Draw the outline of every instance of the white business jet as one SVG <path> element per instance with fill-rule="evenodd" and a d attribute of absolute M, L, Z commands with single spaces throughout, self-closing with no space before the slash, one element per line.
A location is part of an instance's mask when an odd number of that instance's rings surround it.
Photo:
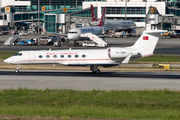
<path fill-rule="evenodd" d="M 91 26 L 80 28 L 76 28 L 69 30 L 68 35 L 67 33 L 67 37 L 65 37 L 61 38 L 61 42 L 62 44 L 66 44 L 70 42 L 70 41 L 74 41 L 74 46 L 78 46 L 80 44 L 76 42 L 79 41 L 89 40 L 89 38 L 87 37 L 83 37 L 80 35 L 87 33 L 91 33 L 98 36 L 99 37 L 103 37 L 108 28 L 106 27 L 104 27 L 105 17 L 105 12 L 106 8 L 104 8 L 101 18 L 100 22 L 97 22 L 100 24 L 97 26 Z"/>
<path fill-rule="evenodd" d="M 66 50 L 50 50 L 30 51 L 21 51 L 16 54 L 15 55 L 4 60 L 4 62 L 8 63 L 9 64 L 17 64 L 17 67 L 16 72 L 19 72 L 19 66 L 25 64 L 59 64 L 71 66 L 90 66 L 90 70 L 94 73 L 100 73 L 100 71 L 97 66 L 112 66 L 127 63 L 131 60 L 135 59 L 149 56 L 153 55 L 153 52 L 157 43 L 161 32 L 168 32 L 165 30 L 151 30 L 149 31 L 144 31 L 142 35 L 136 42 L 133 46 L 127 47 L 110 47 L 106 49 L 88 49 L 70 50 L 72 49 Z"/>

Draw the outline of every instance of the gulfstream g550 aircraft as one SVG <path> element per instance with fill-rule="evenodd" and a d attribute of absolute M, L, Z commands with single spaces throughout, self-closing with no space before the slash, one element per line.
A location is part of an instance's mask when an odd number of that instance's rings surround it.
<path fill-rule="evenodd" d="M 111 47 L 104 49 L 88 49 L 70 50 L 72 49 L 66 50 L 56 50 L 26 51 L 21 51 L 16 54 L 13 56 L 4 60 L 4 62 L 11 64 L 17 64 L 17 67 L 16 72 L 19 72 L 19 65 L 28 64 L 59 64 L 73 66 L 90 66 L 90 70 L 94 73 L 100 73 L 100 71 L 97 66 L 112 66 L 121 64 L 128 63 L 129 60 L 145 57 L 153 55 L 153 52 L 157 43 L 161 32 L 168 32 L 165 30 L 152 30 L 150 31 L 144 31 L 141 37 L 137 40 L 133 46 L 127 47 Z"/>

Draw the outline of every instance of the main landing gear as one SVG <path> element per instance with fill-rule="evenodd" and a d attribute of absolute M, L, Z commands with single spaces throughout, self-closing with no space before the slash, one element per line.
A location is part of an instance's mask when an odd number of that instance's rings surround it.
<path fill-rule="evenodd" d="M 99 74 L 100 72 L 100 70 L 99 70 L 97 65 L 92 65 L 91 64 L 90 69 L 93 73 Z"/>
<path fill-rule="evenodd" d="M 19 69 L 21 66 L 22 65 L 17 65 L 17 67 L 15 71 L 17 73 L 19 73 Z"/>
<path fill-rule="evenodd" d="M 74 41 L 74 45 L 72 46 L 76 47 L 79 46 L 79 43 L 76 41 Z"/>

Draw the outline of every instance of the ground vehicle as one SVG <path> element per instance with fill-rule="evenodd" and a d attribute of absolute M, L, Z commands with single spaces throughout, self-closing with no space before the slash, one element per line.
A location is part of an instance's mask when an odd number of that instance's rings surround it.
<path fill-rule="evenodd" d="M 40 40 L 40 44 L 43 45 L 54 45 L 54 42 L 60 42 L 60 37 L 58 36 L 41 36 Z"/>
<path fill-rule="evenodd" d="M 37 41 L 34 37 L 34 39 L 32 38 L 26 41 L 29 43 L 27 44 L 32 45 L 37 45 Z"/>
<path fill-rule="evenodd" d="M 35 29 L 33 28 L 29 28 L 28 31 L 28 33 L 35 33 Z"/>
<path fill-rule="evenodd" d="M 161 33 L 161 39 L 166 38 L 164 39 L 168 38 L 169 39 L 171 35 L 171 32 L 167 32 L 165 33 Z"/>
<path fill-rule="evenodd" d="M 24 41 L 21 41 L 20 44 L 20 46 L 28 46 L 29 45 L 28 42 Z"/>
<path fill-rule="evenodd" d="M 22 31 L 18 34 L 20 35 L 27 36 L 28 34 L 28 32 L 26 31 Z"/>

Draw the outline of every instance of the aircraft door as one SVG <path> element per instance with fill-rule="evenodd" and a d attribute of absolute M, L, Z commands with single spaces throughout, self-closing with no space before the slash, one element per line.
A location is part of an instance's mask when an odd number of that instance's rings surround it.
<path fill-rule="evenodd" d="M 35 55 L 32 51 L 30 54 L 29 52 L 29 61 L 30 63 L 34 63 L 35 61 Z"/>

